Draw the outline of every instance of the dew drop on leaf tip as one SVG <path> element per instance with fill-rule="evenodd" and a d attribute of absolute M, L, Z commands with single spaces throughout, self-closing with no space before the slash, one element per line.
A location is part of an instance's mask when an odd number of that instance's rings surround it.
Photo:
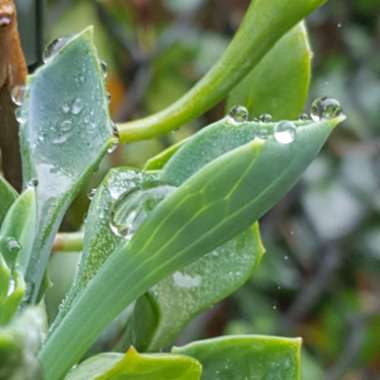
<path fill-rule="evenodd" d="M 277 124 L 275 128 L 274 137 L 276 141 L 282 144 L 289 144 L 295 141 L 296 135 L 296 127 L 294 123 L 290 121 L 282 121 Z"/>
<path fill-rule="evenodd" d="M 233 106 L 228 114 L 229 119 L 235 124 L 244 123 L 242 122 L 247 122 L 249 118 L 249 113 L 246 107 L 238 105 L 234 106 L 234 108 Z"/>
<path fill-rule="evenodd" d="M 312 104 L 311 111 L 311 119 L 315 122 L 328 119 L 332 119 L 337 117 L 343 114 L 343 111 L 340 102 L 336 99 L 330 97 L 321 97 L 316 99 Z"/>

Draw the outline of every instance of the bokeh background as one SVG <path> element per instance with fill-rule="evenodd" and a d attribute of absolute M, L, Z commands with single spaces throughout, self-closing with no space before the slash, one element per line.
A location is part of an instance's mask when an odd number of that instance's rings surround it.
<path fill-rule="evenodd" d="M 305 380 L 351 380 L 380 379 L 380 0 L 332 0 L 307 20 L 311 42 L 315 55 L 310 101 L 317 96 L 329 95 L 340 100 L 349 119 L 332 136 L 322 153 L 305 174 L 297 187 L 261 221 L 262 233 L 267 253 L 252 279 L 234 295 L 195 320 L 179 338 L 178 343 L 230 333 L 249 333 L 300 336 L 304 339 L 303 368 Z M 101 56 L 108 65 L 107 85 L 111 96 L 110 108 L 115 121 L 123 121 L 159 111 L 190 89 L 207 71 L 222 53 L 239 25 L 250 0 L 110 0 L 106 1 L 50 0 L 44 18 L 45 42 L 54 38 L 76 32 L 91 24 L 95 26 L 96 43 Z M 226 106 L 222 103 L 198 119 L 159 139 L 122 146 L 107 159 L 90 188 L 96 185 L 111 166 L 126 165 L 141 167 L 148 158 L 224 115 Z M 79 255 L 62 253 L 54 256 L 51 265 L 51 277 L 54 284 L 47 297 L 50 316 L 53 316 L 72 276 Z M 64 223 L 63 230 L 75 231 L 81 228 L 89 201 L 84 191 L 72 207 Z M 28 52 L 30 63 L 35 68 L 40 52 Z M 33 38 L 33 33 L 24 33 L 24 38 Z M 27 26 L 25 17 L 20 24 Z"/>

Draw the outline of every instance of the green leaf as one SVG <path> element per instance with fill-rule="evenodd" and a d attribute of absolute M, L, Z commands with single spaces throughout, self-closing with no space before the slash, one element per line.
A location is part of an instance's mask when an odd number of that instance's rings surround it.
<path fill-rule="evenodd" d="M 36 357 L 36 353 L 45 337 L 46 325 L 46 317 L 42 308 L 38 307 L 29 307 L 22 312 L 17 318 L 13 320 L 11 324 L 0 328 L 0 379 L 5 380 L 37 380 L 42 379 L 39 362 Z"/>
<path fill-rule="evenodd" d="M 254 228 L 250 227 L 236 237 L 202 257 L 194 263 L 174 273 L 154 286 L 150 292 L 136 303 L 134 311 L 128 324 L 126 333 L 120 348 L 128 347 L 131 343 L 142 351 L 157 351 L 169 345 L 189 322 L 197 315 L 237 290 L 251 275 L 264 250 L 261 243 L 258 224 Z M 168 161 L 161 172 L 157 174 L 162 181 L 171 185 L 179 186 L 203 167 L 224 153 L 253 139 L 256 127 L 249 123 L 244 126 L 236 127 L 232 126 L 230 118 L 226 118 L 204 129 L 179 146 L 172 147 L 168 154 L 163 153 L 164 160 L 155 160 L 162 165 L 163 161 Z M 179 311 L 178 304 L 183 305 Z"/>
<path fill-rule="evenodd" d="M 169 159 L 177 152 L 179 148 L 189 141 L 190 137 L 189 137 L 171 146 L 149 160 L 145 163 L 144 170 L 148 170 L 152 171 L 162 169 Z"/>
<path fill-rule="evenodd" d="M 15 312 L 25 293 L 24 273 L 32 250 L 36 221 L 36 209 L 35 188 L 27 188 L 16 200 L 10 208 L 5 218 L 0 230 L 0 325 L 7 323 Z"/>
<path fill-rule="evenodd" d="M 83 184 L 96 168 L 112 141 L 112 126 L 109 118 L 106 92 L 104 87 L 102 70 L 92 40 L 93 30 L 90 28 L 69 39 L 65 45 L 28 79 L 26 94 L 21 110 L 21 116 L 25 121 L 21 128 L 21 146 L 23 161 L 24 182 L 38 181 L 37 192 L 38 225 L 37 235 L 26 276 L 30 301 L 36 303 L 49 256 L 52 243 L 66 210 Z"/>
<path fill-rule="evenodd" d="M 296 139 L 292 144 L 280 144 L 271 134 L 266 141 L 256 138 L 243 145 L 221 155 L 194 174 L 157 206 L 131 239 L 118 248 L 88 285 L 58 327 L 50 336 L 40 353 L 40 358 L 44 368 L 45 376 L 51 380 L 59 379 L 84 353 L 95 340 L 99 333 L 125 308 L 162 279 L 179 269 L 193 262 L 202 256 L 241 233 L 264 214 L 285 195 L 316 156 L 335 126 L 345 119 L 344 115 L 333 119 L 325 120 L 315 123 L 306 122 L 298 123 Z M 260 126 L 263 128 L 274 129 L 274 124 Z M 258 126 L 251 122 L 252 129 Z M 230 125 L 234 129 L 240 126 Z M 240 128 L 247 128 L 245 123 Z"/>
<path fill-rule="evenodd" d="M 235 105 L 241 105 L 246 106 L 252 116 L 258 116 L 265 113 L 271 114 L 275 120 L 288 119 L 296 119 L 303 111 L 305 103 L 307 99 L 311 74 L 311 63 L 312 55 L 309 44 L 306 29 L 303 22 L 295 27 L 278 41 L 274 47 L 264 58 L 231 92 L 228 99 L 228 109 Z"/>
<path fill-rule="evenodd" d="M 7 211 L 11 205 L 16 199 L 18 195 L 17 194 L 17 193 L 7 181 L 1 176 L 0 177 L 0 226 L 2 222 L 7 212 Z"/>
<path fill-rule="evenodd" d="M 254 0 L 250 5 L 236 35 L 220 59 L 200 81 L 186 94 L 170 106 L 158 113 L 142 119 L 129 122 L 120 125 L 120 136 L 122 142 L 146 139 L 168 132 L 183 125 L 188 121 L 202 114 L 227 96 L 232 89 L 255 67 L 272 48 L 279 39 L 313 11 L 325 2 L 325 0 Z"/>
<path fill-rule="evenodd" d="M 12 270 L 16 268 L 20 270 L 22 274 L 25 274 L 26 269 L 33 245 L 33 239 L 35 234 L 36 222 L 36 193 L 34 188 L 27 188 L 17 199 L 10 208 L 5 218 L 0 230 L 0 253 L 2 254 L 8 265 Z"/>
<path fill-rule="evenodd" d="M 195 262 L 174 273 L 154 286 L 148 294 L 137 302 L 133 315 L 132 323 L 127 325 L 130 336 L 129 341 L 139 345 L 140 350 L 153 352 L 158 351 L 172 343 L 187 324 L 196 316 L 231 294 L 239 288 L 250 278 L 264 251 L 261 244 L 258 223 L 235 238 L 203 256 Z M 153 314 L 157 320 L 153 322 Z M 150 308 L 146 303 L 151 303 Z"/>
<path fill-rule="evenodd" d="M 137 188 L 142 189 L 145 187 L 150 187 L 153 183 L 157 183 L 157 179 L 155 175 L 128 168 L 116 168 L 111 169 L 97 189 L 89 209 L 84 229 L 84 234 L 83 251 L 74 283 L 69 292 L 54 321 L 51 331 L 55 329 L 69 309 L 72 303 L 80 294 L 85 288 L 88 283 L 96 274 L 111 254 L 115 251 L 117 247 L 126 241 L 112 232 L 110 224 L 112 211 L 118 201 L 123 195 L 133 191 Z"/>
<path fill-rule="evenodd" d="M 264 336 L 246 336 L 229 336 L 191 343 L 185 346 L 173 348 L 173 352 L 179 354 L 188 355 L 195 358 L 201 362 L 203 369 L 201 380 L 262 380 L 266 379 L 275 380 L 300 380 L 300 367 L 301 339 L 294 339 Z"/>
<path fill-rule="evenodd" d="M 114 353 L 106 353 L 95 356 L 87 360 L 74 369 L 66 376 L 65 380 L 155 380 L 159 379 L 172 380 L 200 380 L 202 368 L 199 362 L 192 358 L 183 355 L 163 354 L 139 354 L 132 346 L 125 355 Z"/>

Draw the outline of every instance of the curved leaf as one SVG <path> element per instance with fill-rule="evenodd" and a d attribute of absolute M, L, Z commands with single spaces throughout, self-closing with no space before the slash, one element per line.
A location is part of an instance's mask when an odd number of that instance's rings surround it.
<path fill-rule="evenodd" d="M 108 104 L 101 67 L 92 40 L 92 29 L 90 28 L 68 40 L 65 45 L 28 79 L 26 94 L 21 110 L 21 118 L 26 121 L 20 130 L 20 134 L 23 163 L 24 182 L 37 181 L 38 229 L 32 255 L 26 275 L 29 297 L 32 302 L 37 302 L 39 290 L 49 257 L 51 245 L 65 212 L 84 182 L 95 169 L 112 141 L 112 127 L 108 112 Z"/>
<path fill-rule="evenodd" d="M 199 362 L 192 358 L 183 355 L 165 354 L 158 354 L 154 355 L 140 354 L 134 349 L 130 348 L 126 354 L 108 353 L 100 354 L 85 361 L 69 373 L 65 380 L 155 380 L 159 379 L 172 380 L 200 380 L 202 368 Z"/>
<path fill-rule="evenodd" d="M 132 342 L 139 345 L 140 350 L 156 352 L 172 343 L 187 324 L 196 316 L 222 300 L 242 286 L 251 276 L 262 256 L 264 251 L 261 243 L 258 223 L 255 226 L 243 232 L 237 237 L 208 253 L 193 263 L 174 273 L 160 282 L 151 289 L 147 296 L 137 302 L 133 315 L 133 323 L 127 325 L 130 336 L 127 342 Z M 157 315 L 155 323 L 149 322 L 153 315 Z M 151 303 L 150 308 L 146 303 Z"/>
<path fill-rule="evenodd" d="M 271 114 L 275 120 L 288 119 L 296 119 L 303 111 L 307 99 L 311 73 L 311 62 L 312 56 L 305 26 L 302 22 L 281 38 L 273 48 L 255 68 L 233 89 L 228 98 L 228 109 L 237 104 L 246 106 L 252 116 L 258 116 L 265 113 Z"/>
<path fill-rule="evenodd" d="M 78 360 L 94 341 L 103 328 L 113 320 L 122 310 L 163 278 L 194 261 L 232 238 L 246 229 L 272 207 L 295 183 L 299 177 L 316 156 L 333 129 L 345 116 L 323 121 L 316 123 L 305 122 L 298 125 L 296 140 L 290 144 L 280 144 L 272 135 L 265 141 L 257 138 L 218 157 L 193 175 L 156 207 L 149 217 L 141 226 L 130 241 L 125 243 L 109 258 L 78 299 L 58 327 L 50 336 L 40 353 L 40 358 L 46 377 L 52 380 L 61 378 L 70 367 Z"/>
<path fill-rule="evenodd" d="M 0 177 L 0 226 L 2 222 L 7 212 L 7 211 L 11 205 L 16 199 L 18 195 L 17 194 L 17 193 L 7 181 L 1 176 Z"/>
<path fill-rule="evenodd" d="M 228 336 L 219 338 L 212 339 L 191 343 L 185 346 L 173 348 L 173 352 L 179 354 L 188 355 L 195 358 L 201 362 L 203 369 L 201 380 L 257 380 L 261 379 L 280 380 L 299 380 L 301 375 L 300 365 L 301 345 L 301 339 L 294 339 L 265 336 Z"/>
<path fill-rule="evenodd" d="M 245 16 L 234 38 L 220 59 L 200 81 L 184 96 L 167 108 L 158 113 L 142 119 L 125 123 L 120 125 L 120 137 L 123 142 L 146 139 L 168 132 L 183 125 L 188 121 L 202 114 L 228 95 L 231 89 L 239 83 L 262 59 L 282 36 L 301 21 L 313 11 L 325 2 L 325 0 L 253 0 L 250 4 Z"/>
<path fill-rule="evenodd" d="M 25 290 L 24 275 L 27 264 L 32 250 L 36 219 L 36 209 L 35 188 L 29 188 L 19 196 L 10 208 L 5 218 L 0 230 L 0 324 L 6 324 L 15 312 L 24 295 Z"/>
<path fill-rule="evenodd" d="M 78 297 L 81 292 L 95 275 L 108 258 L 116 249 L 119 245 L 125 242 L 124 239 L 114 234 L 111 229 L 110 224 L 111 213 L 113 208 L 120 197 L 137 188 L 141 189 L 148 186 L 157 181 L 154 175 L 129 168 L 117 168 L 111 169 L 97 189 L 89 209 L 84 229 L 84 237 L 83 252 L 73 286 L 71 288 L 50 330 L 53 331 L 67 312 L 75 298 Z"/>

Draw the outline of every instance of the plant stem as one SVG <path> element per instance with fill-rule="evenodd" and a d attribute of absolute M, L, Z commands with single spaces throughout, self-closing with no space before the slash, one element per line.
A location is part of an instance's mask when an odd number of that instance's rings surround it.
<path fill-rule="evenodd" d="M 83 245 L 83 233 L 81 232 L 76 232 L 74 233 L 61 233 L 57 234 L 54 243 L 53 248 L 53 252 L 78 252 L 82 251 Z"/>
<path fill-rule="evenodd" d="M 238 31 L 226 51 L 212 69 L 186 94 L 167 108 L 146 118 L 119 124 L 120 141 L 123 143 L 147 139 L 166 133 L 181 126 L 188 121 L 200 115 L 212 107 L 224 98 L 234 86 L 238 84 L 261 60 L 279 39 L 283 35 L 310 13 L 327 0 L 257 0 L 252 1 Z"/>

